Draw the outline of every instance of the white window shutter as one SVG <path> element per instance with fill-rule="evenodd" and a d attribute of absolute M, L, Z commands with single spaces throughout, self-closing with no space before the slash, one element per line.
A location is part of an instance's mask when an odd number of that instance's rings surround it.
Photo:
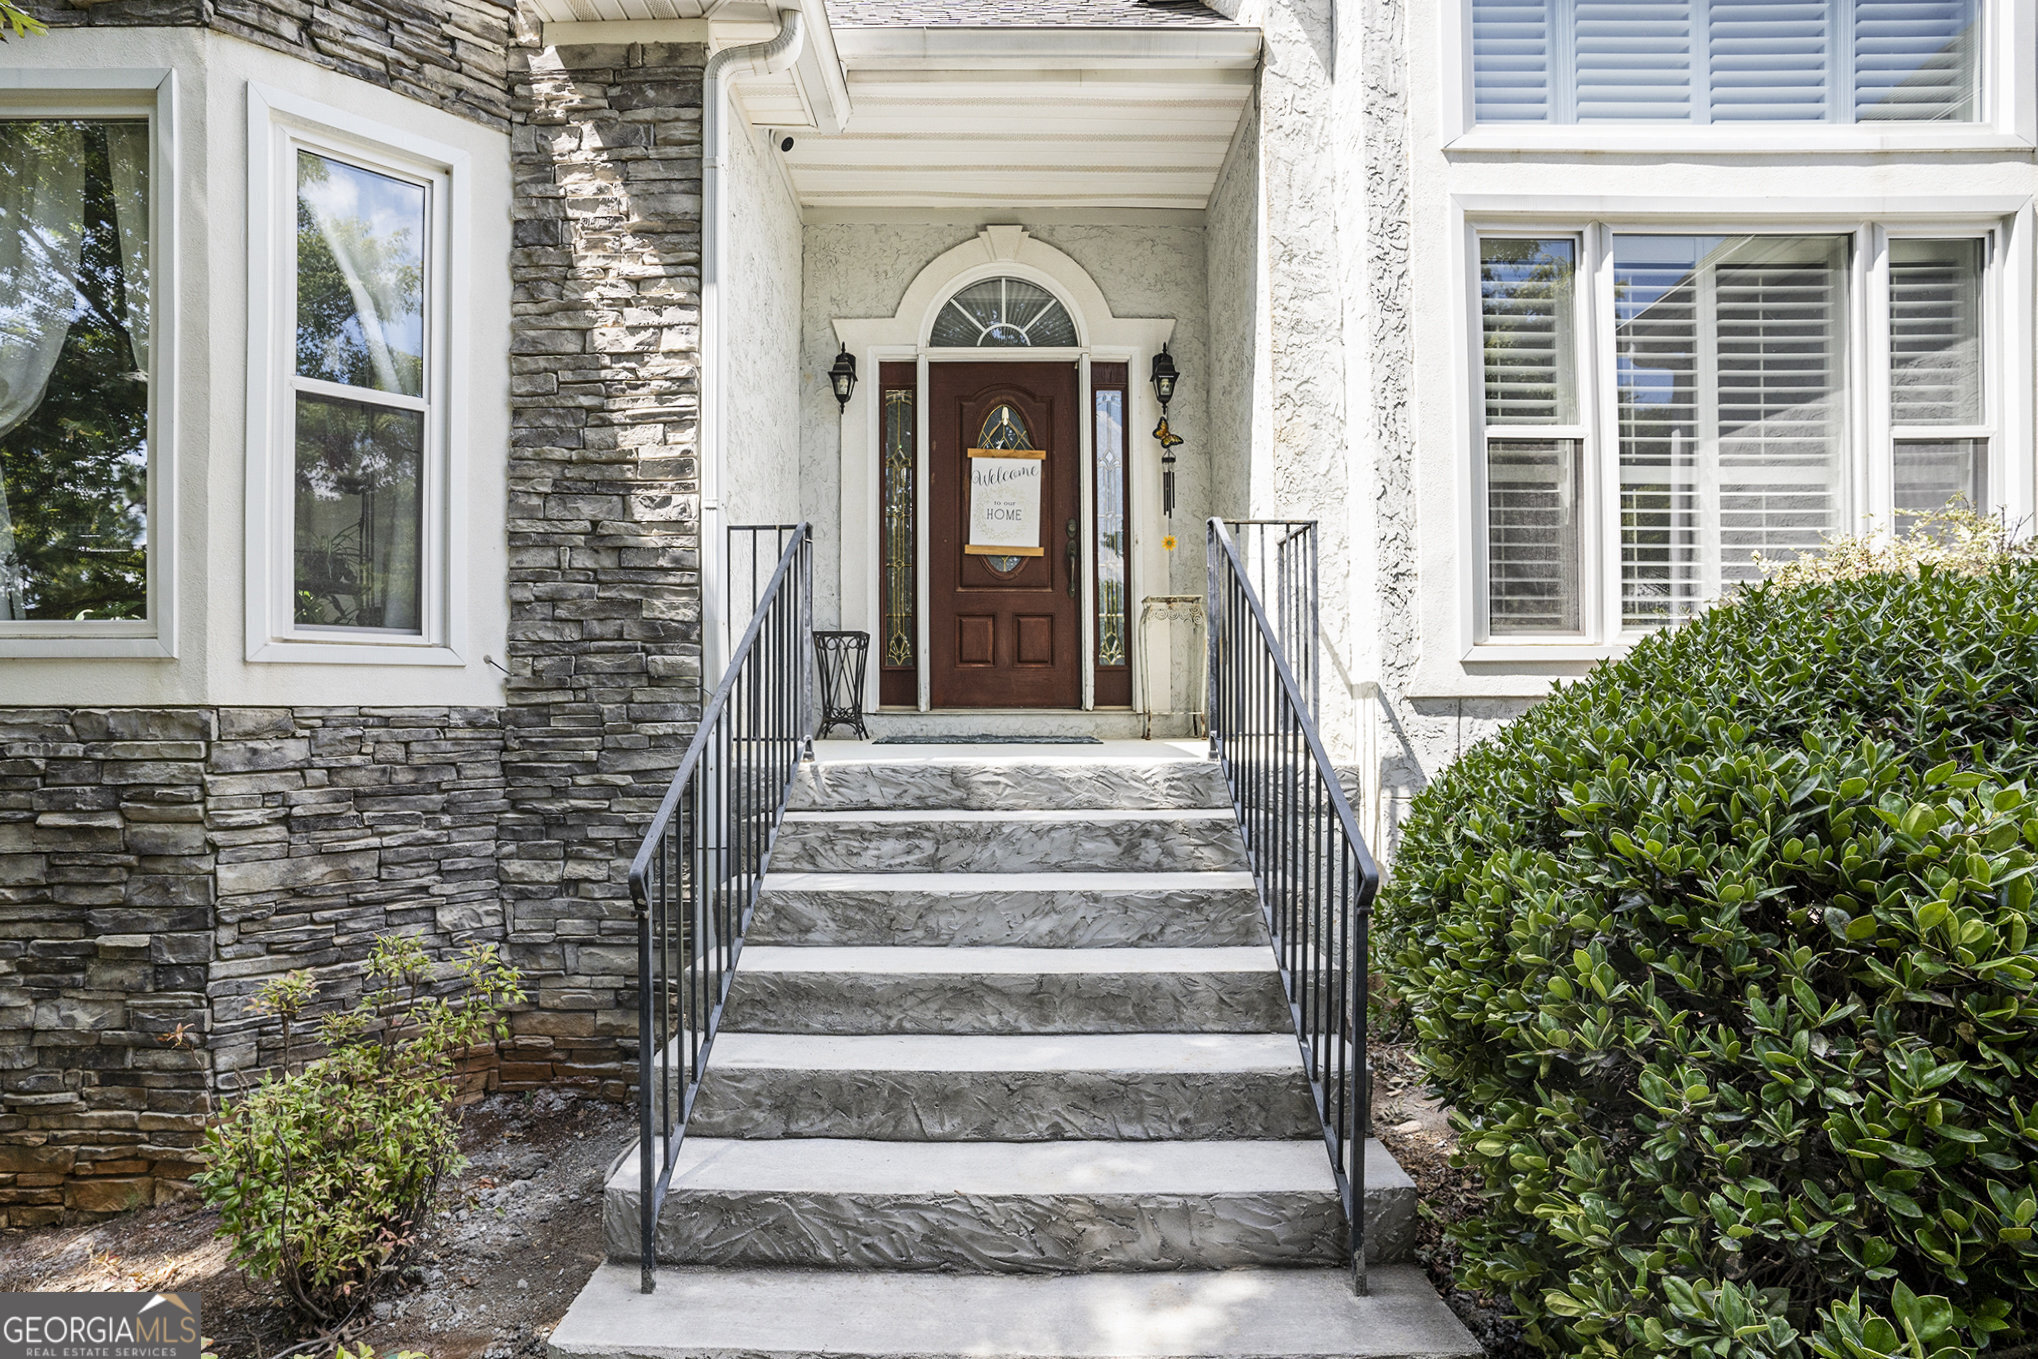
<path fill-rule="evenodd" d="M 1707 19 L 1710 66 L 1710 113 L 1712 121 L 1818 121 L 1827 118 L 1832 0 L 1710 0 Z"/>
<path fill-rule="evenodd" d="M 1844 447 L 1844 252 L 1835 240 L 1813 238 L 1795 242 L 1767 242 L 1751 241 L 1752 261 L 1723 263 L 1717 269 L 1717 348 L 1719 431 L 1719 545 L 1721 586 L 1760 578 L 1753 556 L 1783 560 L 1819 546 L 1837 526 L 1841 455 Z"/>
<path fill-rule="evenodd" d="M 1551 117 L 1552 25 L 1549 13 L 1550 0 L 1471 0 L 1475 117 L 1478 122 L 1548 121 Z"/>
<path fill-rule="evenodd" d="M 1901 239 L 1890 242 L 1890 297 L 1891 417 L 1893 425 L 1973 425 L 1982 421 L 1980 370 L 1981 304 L 1981 241 L 1974 239 L 1934 240 Z"/>
<path fill-rule="evenodd" d="M 1693 65 L 1692 0 L 1575 0 L 1576 105 L 1578 121 L 1623 121 L 1688 120 L 1692 115 Z"/>
<path fill-rule="evenodd" d="M 1853 64 L 1855 73 L 1854 115 L 1860 121 L 1973 121 L 1976 116 L 1976 72 L 1979 29 L 1977 0 L 1856 0 Z"/>

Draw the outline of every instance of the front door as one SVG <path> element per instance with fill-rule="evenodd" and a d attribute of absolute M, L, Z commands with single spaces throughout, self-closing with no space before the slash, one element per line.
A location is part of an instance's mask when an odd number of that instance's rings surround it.
<path fill-rule="evenodd" d="M 930 367 L 929 616 L 931 702 L 934 707 L 1078 707 L 1080 702 L 1080 515 L 1077 369 L 1072 363 L 937 363 Z M 973 494 L 980 503 L 972 525 Z"/>

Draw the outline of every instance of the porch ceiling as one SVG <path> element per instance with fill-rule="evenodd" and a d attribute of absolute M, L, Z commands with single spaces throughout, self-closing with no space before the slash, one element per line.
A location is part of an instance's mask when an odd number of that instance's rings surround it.
<path fill-rule="evenodd" d="M 1252 87 L 1261 43 L 1257 29 L 1214 24 L 1168 28 L 837 28 L 836 41 L 846 69 L 852 114 L 840 135 L 801 137 L 786 159 L 801 203 L 815 209 L 918 206 L 952 208 L 1014 206 L 1202 209 L 1205 205 Z"/>

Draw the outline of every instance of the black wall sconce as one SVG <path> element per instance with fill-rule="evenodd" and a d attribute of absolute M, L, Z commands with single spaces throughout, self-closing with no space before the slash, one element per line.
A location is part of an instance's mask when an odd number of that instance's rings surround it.
<path fill-rule="evenodd" d="M 857 380 L 856 363 L 854 357 L 849 354 L 844 343 L 829 372 L 829 379 L 840 410 L 846 411 L 846 405 L 852 394 Z"/>
<path fill-rule="evenodd" d="M 1184 441 L 1173 433 L 1169 425 L 1168 410 L 1180 375 L 1165 344 L 1152 359 L 1150 378 L 1163 413 L 1152 434 L 1162 448 L 1163 498 L 1164 515 L 1171 520 L 1175 507 L 1174 449 Z"/>

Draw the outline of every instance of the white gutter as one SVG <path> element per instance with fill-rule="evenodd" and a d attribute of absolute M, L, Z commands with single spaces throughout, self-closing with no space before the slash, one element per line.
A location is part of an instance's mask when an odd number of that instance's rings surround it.
<path fill-rule="evenodd" d="M 936 27 L 847 27 L 834 30 L 835 44 L 844 64 L 853 72 L 882 70 L 995 69 L 1001 68 L 1104 71 L 1253 69 L 1261 59 L 1262 35 L 1258 28 L 1224 25 L 1141 28 L 976 27 L 957 25 Z"/>
<path fill-rule="evenodd" d="M 699 556 L 701 563 L 703 689 L 710 692 L 719 681 L 727 650 L 722 611 L 725 523 L 720 493 L 726 448 L 722 430 L 725 404 L 721 283 L 727 272 L 727 233 L 722 220 L 721 171 L 727 156 L 727 96 L 729 83 L 741 77 L 782 74 L 798 61 L 804 45 L 800 10 L 782 10 L 778 34 L 765 42 L 724 49 L 710 55 L 703 73 L 702 267 L 699 405 L 697 432 L 701 504 Z"/>

